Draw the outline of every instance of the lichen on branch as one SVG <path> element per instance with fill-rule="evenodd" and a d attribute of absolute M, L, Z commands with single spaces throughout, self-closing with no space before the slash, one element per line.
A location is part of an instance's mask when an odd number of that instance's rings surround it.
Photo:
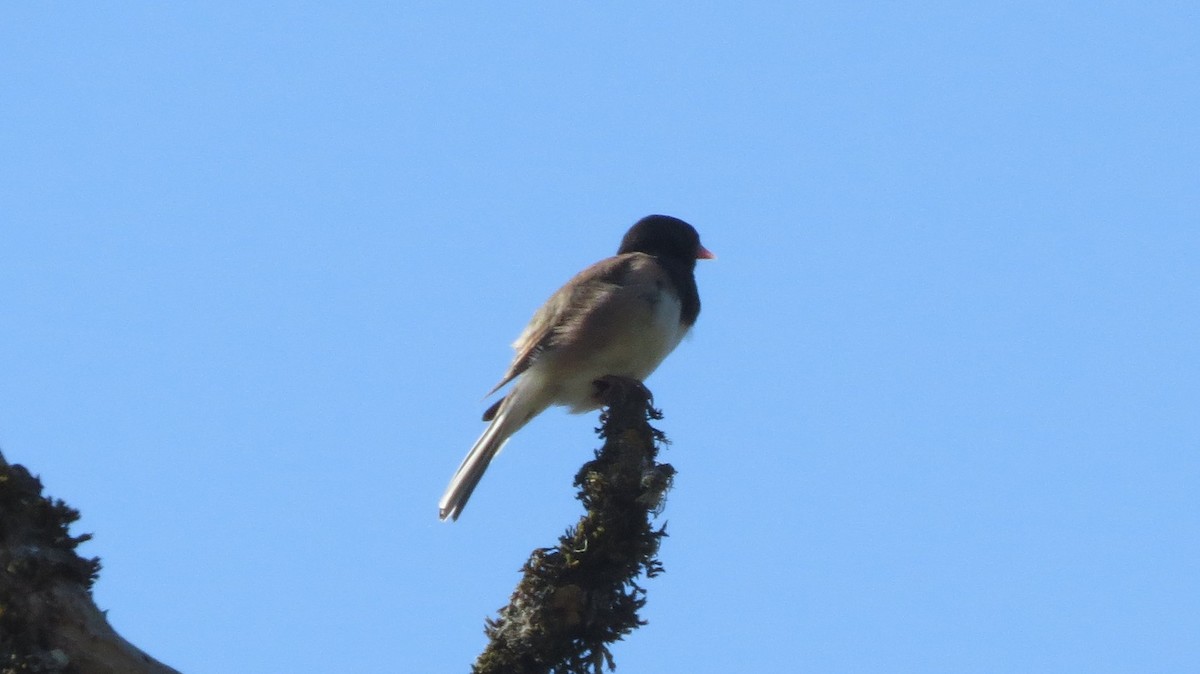
<path fill-rule="evenodd" d="M 643 574 L 650 579 L 664 570 L 656 555 L 666 530 L 651 526 L 651 520 L 660 513 L 675 472 L 671 465 L 656 462 L 659 445 L 667 442 L 664 434 L 648 423 L 663 417 L 652 405 L 652 395 L 640 382 L 610 376 L 597 382 L 597 393 L 605 404 L 597 431 L 605 443 L 574 477 L 579 498 L 587 512 L 559 540 L 557 547 L 534 550 L 523 569 L 523 576 L 510 601 L 485 628 L 490 642 L 473 667 L 476 674 L 521 673 L 583 674 L 616 668 L 608 646 L 645 623 L 637 614 L 646 602 L 646 592 L 638 582 Z"/>

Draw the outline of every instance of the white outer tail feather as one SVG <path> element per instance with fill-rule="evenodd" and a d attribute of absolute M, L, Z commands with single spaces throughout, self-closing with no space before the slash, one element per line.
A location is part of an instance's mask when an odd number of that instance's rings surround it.
<path fill-rule="evenodd" d="M 439 518 L 444 521 L 457 519 L 491 462 L 504 446 L 509 438 L 534 417 L 548 407 L 548 403 L 529 399 L 529 391 L 539 392 L 540 388 L 526 377 L 522 377 L 502 402 L 496 415 L 469 451 L 452 478 L 439 503 Z"/>

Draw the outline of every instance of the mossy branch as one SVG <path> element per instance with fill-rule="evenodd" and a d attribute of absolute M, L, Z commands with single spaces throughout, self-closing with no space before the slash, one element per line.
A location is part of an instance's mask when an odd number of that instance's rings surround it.
<path fill-rule="evenodd" d="M 559 539 L 558 547 L 535 550 L 523 568 L 524 575 L 507 606 L 485 626 L 490 642 L 473 667 L 475 674 L 571 674 L 600 673 L 604 667 L 616 669 L 608 646 L 644 623 L 637 614 L 645 603 L 646 592 L 637 582 L 642 574 L 652 578 L 664 569 L 656 556 L 666 528 L 653 529 L 649 521 L 660 512 L 675 471 L 670 465 L 656 463 L 658 444 L 666 442 L 664 435 L 648 423 L 663 417 L 652 405 L 652 395 L 639 381 L 610 377 L 597 382 L 597 392 L 606 405 L 598 432 L 605 442 L 594 459 L 583 466 L 574 480 L 587 513 Z"/>
<path fill-rule="evenodd" d="M 92 536 L 70 537 L 69 526 L 80 514 L 60 500 L 52 500 L 42 495 L 42 483 L 21 465 L 10 465 L 0 454 L 0 674 L 31 672 L 86 674 L 179 674 L 175 670 L 156 661 L 116 634 L 92 599 L 91 588 L 100 570 L 99 559 L 79 557 L 75 548 Z"/>

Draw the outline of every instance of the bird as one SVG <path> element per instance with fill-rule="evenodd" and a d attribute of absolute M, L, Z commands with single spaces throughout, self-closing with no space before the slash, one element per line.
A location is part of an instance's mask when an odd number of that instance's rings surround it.
<path fill-rule="evenodd" d="M 715 255 L 702 245 L 696 229 L 681 219 L 664 215 L 649 215 L 637 221 L 622 238 L 616 255 L 597 262 L 570 279 L 541 306 L 513 344 L 516 355 L 503 377 L 485 398 L 512 382 L 512 388 L 482 415 L 488 425 L 461 463 L 439 502 L 439 519 L 456 521 L 490 463 L 512 435 L 551 405 L 566 406 L 572 414 L 601 408 L 593 382 L 609 375 L 644 381 L 690 331 L 700 312 L 700 300 L 694 274 L 698 259 L 715 259 Z"/>

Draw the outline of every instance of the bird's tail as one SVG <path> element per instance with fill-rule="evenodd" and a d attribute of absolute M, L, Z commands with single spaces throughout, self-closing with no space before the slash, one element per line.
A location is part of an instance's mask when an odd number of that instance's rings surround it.
<path fill-rule="evenodd" d="M 472 447 L 450 481 L 439 503 L 439 519 L 444 520 L 456 520 L 483 476 L 490 463 L 513 434 L 544 409 L 546 405 L 529 406 L 521 387 L 516 387 L 501 402 L 495 415 L 486 429 Z"/>

